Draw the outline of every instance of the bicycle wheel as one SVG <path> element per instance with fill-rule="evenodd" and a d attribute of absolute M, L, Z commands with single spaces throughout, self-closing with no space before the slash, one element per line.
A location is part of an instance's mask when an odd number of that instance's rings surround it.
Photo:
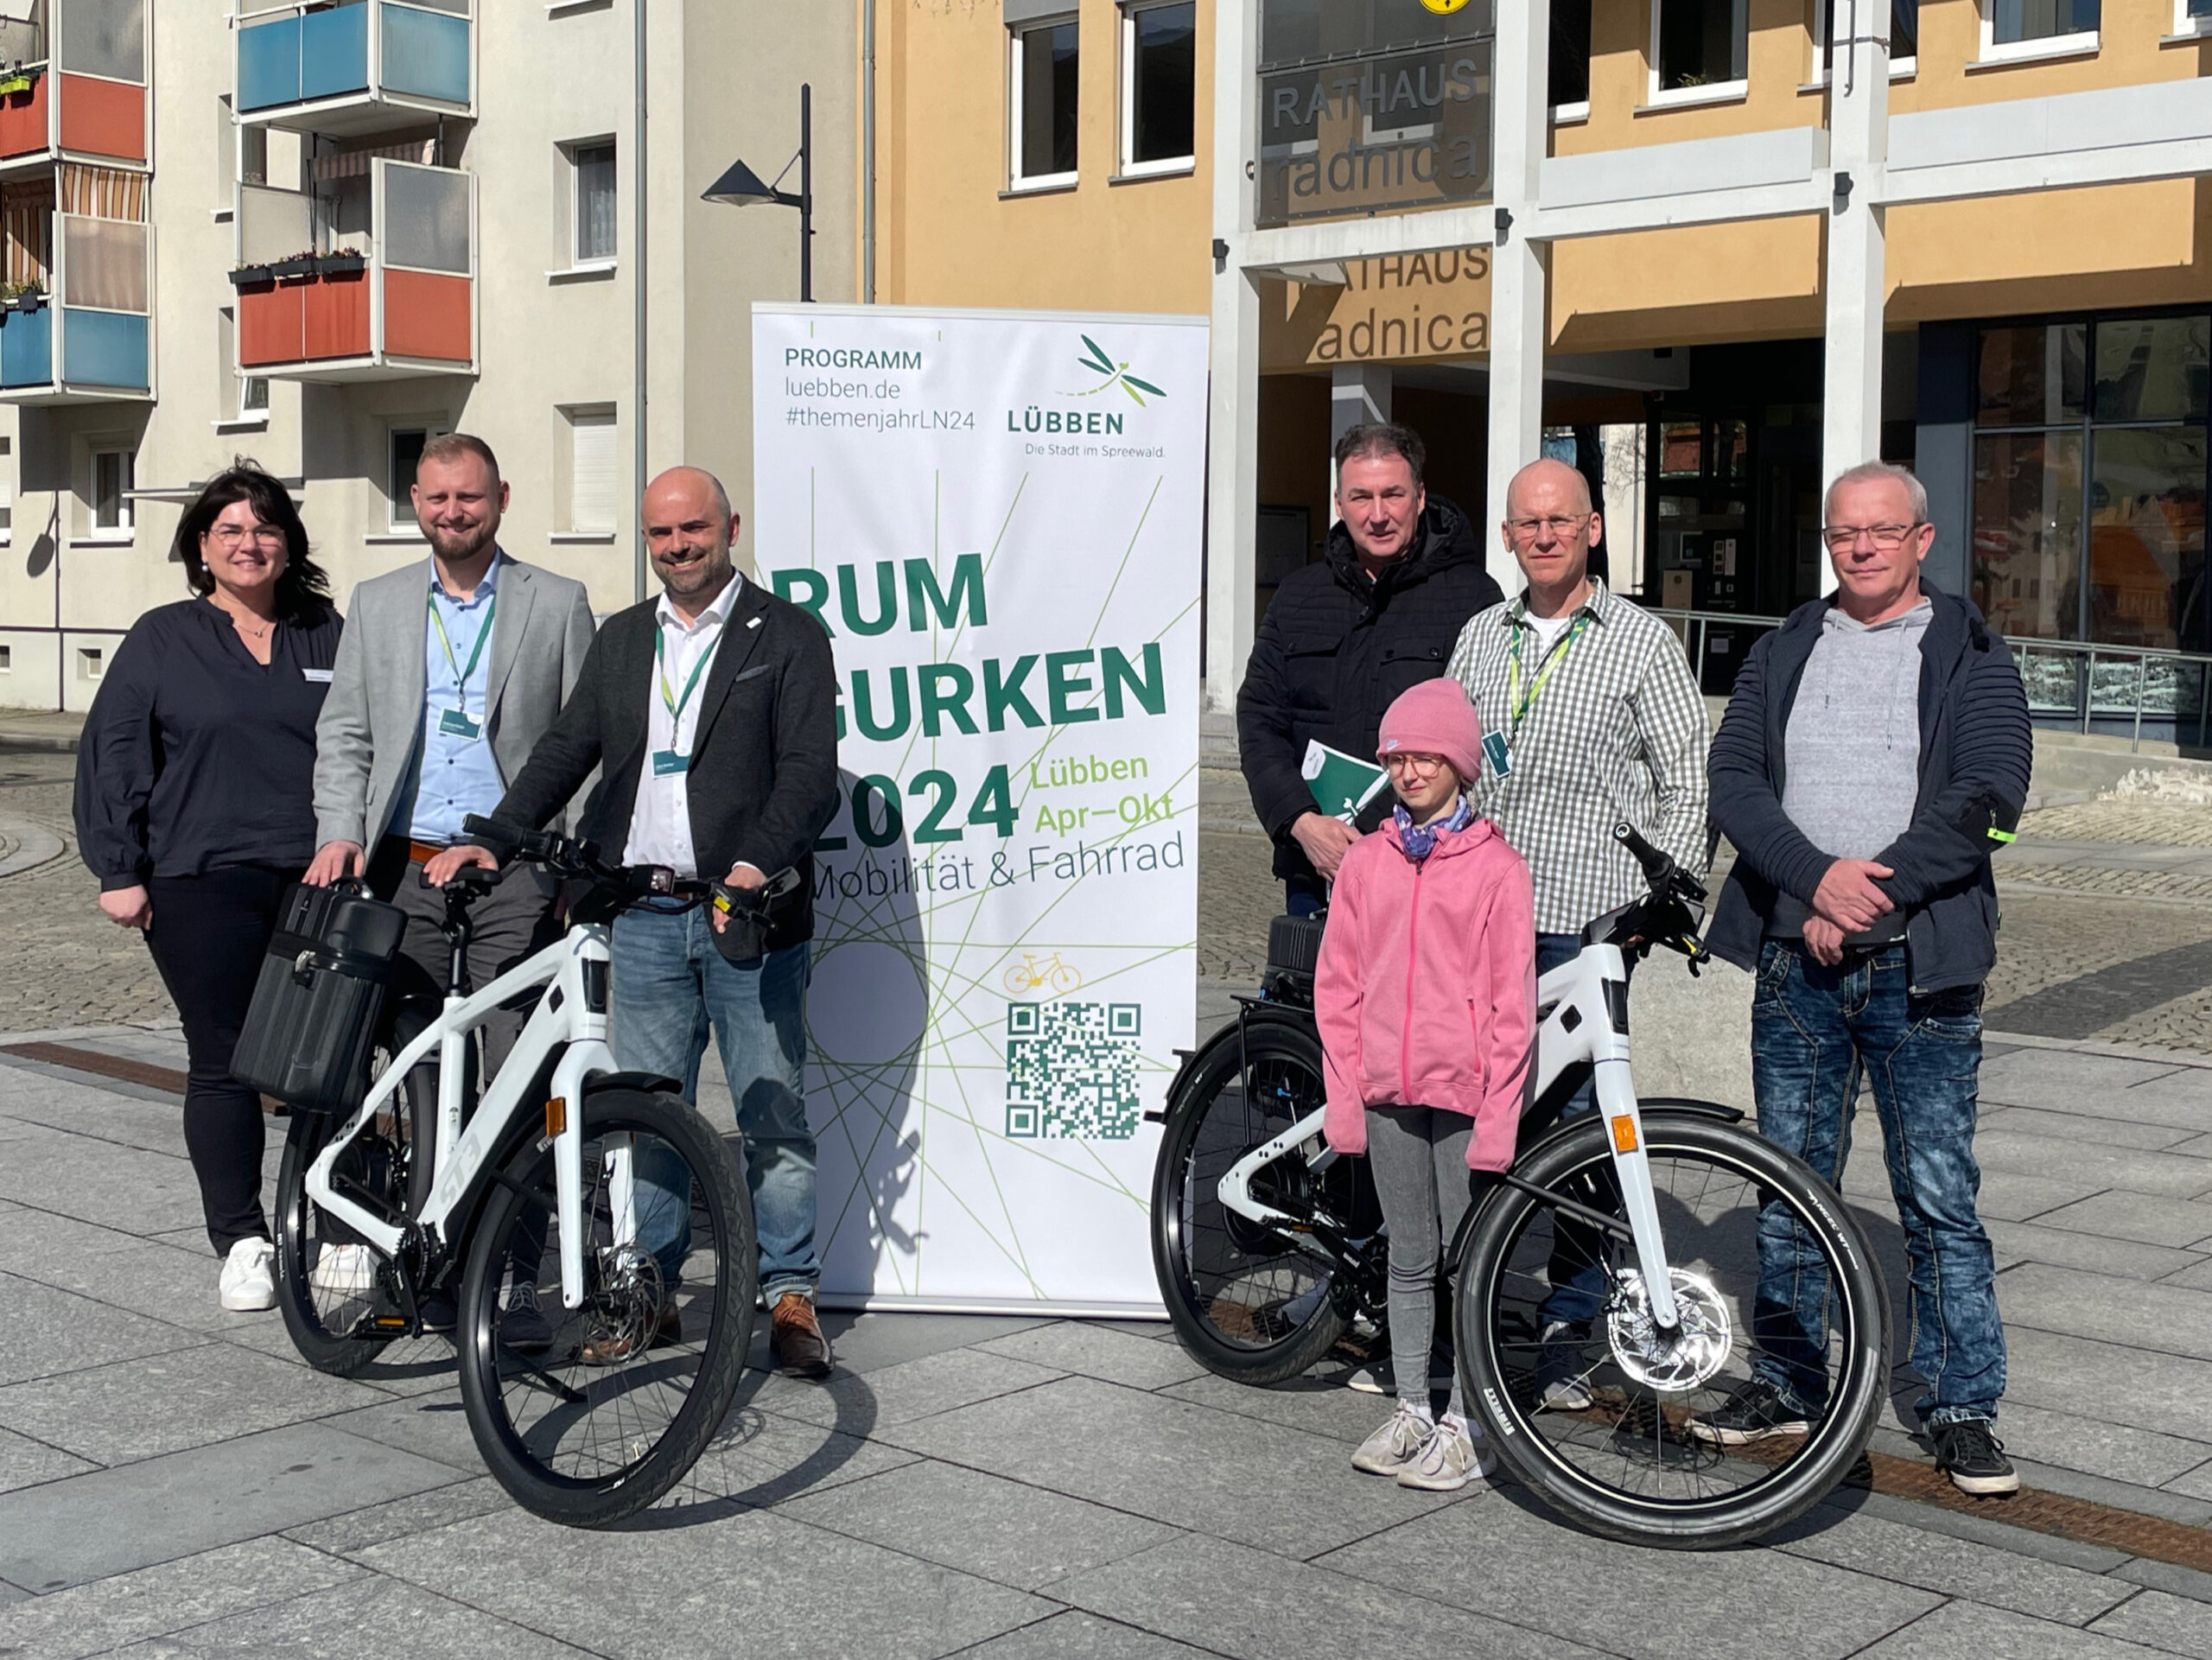
<path fill-rule="evenodd" d="M 1545 1197 L 1502 1187 L 1487 1202 L 1469 1237 L 1459 1276 L 1454 1317 L 1465 1392 L 1505 1466 L 1544 1501 L 1605 1536 L 1652 1546 L 1712 1548 L 1752 1540 L 1796 1517 L 1832 1491 L 1865 1450 L 1883 1401 L 1889 1313 L 1885 1282 L 1864 1237 L 1834 1191 L 1802 1163 L 1742 1128 L 1688 1114 L 1654 1110 L 1643 1116 L 1647 1155 L 1682 1320 L 1672 1338 L 1656 1332 L 1630 1243 L 1586 1225 L 1557 1226 L 1561 1212 Z M 1825 1395 L 1805 1434 L 1728 1447 L 1701 1423 L 1784 1335 L 1785 1309 L 1757 1305 L 1761 1236 L 1797 1243 L 1797 1305 L 1823 1311 L 1824 1342 L 1796 1342 L 1791 1375 L 1808 1395 Z M 1540 1148 L 1516 1175 L 1610 1215 L 1621 1215 L 1605 1123 L 1598 1120 Z M 1587 1267 L 1601 1308 L 1586 1338 L 1571 1325 L 1546 1339 L 1554 1259 Z"/>
<path fill-rule="evenodd" d="M 1179 1339 L 1193 1358 L 1220 1376 L 1256 1386 L 1275 1383 L 1306 1371 L 1336 1344 L 1348 1326 L 1354 1300 L 1333 1262 L 1310 1239 L 1253 1222 L 1224 1206 L 1217 1192 L 1222 1175 L 1249 1152 L 1320 1108 L 1324 1100 L 1320 1043 L 1312 1028 L 1274 1021 L 1256 1021 L 1221 1033 L 1206 1046 L 1169 1109 L 1153 1187 L 1153 1250 L 1162 1297 Z M 1317 1175 L 1309 1166 L 1321 1151 L 1317 1136 L 1257 1173 L 1250 1186 L 1255 1198 L 1294 1217 L 1319 1218 L 1351 1238 L 1372 1238 L 1381 1224 L 1362 1161 L 1343 1159 Z"/>
<path fill-rule="evenodd" d="M 372 1318 L 396 1312 L 385 1259 L 307 1199 L 304 1176 L 344 1121 L 327 1115 L 296 1113 L 291 1116 L 278 1180 L 275 1233 L 276 1299 L 289 1332 L 302 1358 L 319 1371 L 349 1377 L 367 1366 L 393 1338 L 369 1328 Z M 333 1173 L 337 1187 L 397 1224 L 415 1214 L 427 1186 L 435 1107 L 435 1088 L 418 1074 L 403 1082 L 396 1101 L 373 1117 L 338 1160 Z M 372 1059 L 372 1076 L 380 1076 L 385 1057 L 380 1051 Z"/>
<path fill-rule="evenodd" d="M 582 1528 L 609 1525 L 653 1503 L 685 1475 L 720 1426 L 737 1386 L 752 1337 L 757 1282 L 755 1234 L 747 1188 L 728 1144 L 691 1109 L 674 1096 L 610 1089 L 582 1103 L 584 1299 L 575 1310 L 562 1307 L 561 1237 L 552 1148 L 531 1148 L 512 1160 L 467 1242 L 456 1336 L 463 1406 L 486 1465 L 519 1504 L 547 1520 Z M 522 1354 L 500 1341 L 501 1288 L 510 1276 L 535 1285 L 554 1340 L 543 1355 Z M 652 1181 L 639 1180 L 639 1152 L 652 1161 Z"/>

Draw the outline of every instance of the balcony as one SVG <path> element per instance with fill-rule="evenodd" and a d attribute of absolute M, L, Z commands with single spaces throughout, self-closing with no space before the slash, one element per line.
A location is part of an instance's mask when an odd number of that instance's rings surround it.
<path fill-rule="evenodd" d="M 143 176 L 71 165 L 61 169 L 60 210 L 51 184 L 0 183 L 0 213 L 7 277 L 5 308 L 0 310 L 0 403 L 54 404 L 147 398 L 152 395 L 149 299 L 153 286 L 151 227 L 143 220 Z M 137 210 L 136 219 L 101 216 Z"/>
<path fill-rule="evenodd" d="M 32 0 L 27 18 L 0 17 L 0 176 L 19 176 L 68 158 L 144 169 L 151 157 L 145 0 Z"/>
<path fill-rule="evenodd" d="M 468 172 L 360 154 L 361 168 L 302 192 L 240 184 L 236 211 L 238 367 L 253 375 L 302 381 L 339 383 L 476 372 L 476 177 Z M 318 157 L 318 167 L 346 158 Z"/>
<path fill-rule="evenodd" d="M 235 0 L 235 107 L 242 122 L 343 137 L 421 126 L 427 117 L 474 115 L 474 0 Z"/>

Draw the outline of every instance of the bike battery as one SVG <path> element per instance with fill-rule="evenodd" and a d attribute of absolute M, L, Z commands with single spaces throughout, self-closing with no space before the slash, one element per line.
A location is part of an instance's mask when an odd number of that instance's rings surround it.
<path fill-rule="evenodd" d="M 238 1081 L 298 1110 L 345 1115 L 356 1109 L 366 1091 L 366 1064 L 404 930 L 404 913 L 347 886 L 319 888 L 296 883 L 287 891 L 230 1070 Z"/>

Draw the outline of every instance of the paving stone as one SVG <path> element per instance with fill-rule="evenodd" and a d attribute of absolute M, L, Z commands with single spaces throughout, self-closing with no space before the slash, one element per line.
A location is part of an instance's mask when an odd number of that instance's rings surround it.
<path fill-rule="evenodd" d="M 131 1238 L 119 1247 L 77 1255 L 56 1251 L 36 1267 L 27 1264 L 19 1269 L 25 1276 L 206 1336 L 238 1334 L 257 1326 L 282 1329 L 282 1318 L 273 1311 L 245 1313 L 227 1312 L 220 1307 L 219 1283 L 221 1264 L 201 1237 L 184 1246 Z"/>
<path fill-rule="evenodd" d="M 2030 1108 L 1999 1107 L 1984 1109 L 1978 1116 L 1977 1132 L 2015 1132 L 2055 1139 L 2079 1141 L 2102 1146 L 2173 1152 L 2178 1145 L 2196 1139 L 2189 1130 L 2153 1123 Z"/>
<path fill-rule="evenodd" d="M 1043 1318 L 960 1314 L 924 1314 L 885 1311 L 858 1313 L 826 1307 L 820 1315 L 825 1332 L 831 1339 L 838 1370 L 863 1374 L 946 1351 L 1014 1334 L 1048 1322 Z M 764 1318 L 755 1321 L 754 1364 L 765 1369 L 768 1364 L 767 1346 L 768 1321 Z"/>
<path fill-rule="evenodd" d="M 2005 1323 L 2212 1361 L 2212 1294 L 2162 1284 L 2128 1284 L 2103 1276 L 2037 1263 L 2026 1263 L 2004 1275 L 1998 1291 Z"/>
<path fill-rule="evenodd" d="M 484 1476 L 288 1529 L 283 1536 L 313 1549 L 346 1556 L 389 1541 L 511 1507 L 513 1502 L 493 1478 Z"/>
<path fill-rule="evenodd" d="M 2212 1444 L 2114 1424 L 2102 1417 L 2055 1411 L 2007 1397 L 2000 1405 L 2000 1434 L 2012 1455 L 2145 1486 L 2162 1486 L 2212 1459 Z"/>
<path fill-rule="evenodd" d="M 2163 1484 L 2167 1491 L 2200 1498 L 2212 1499 L 2212 1461 Z"/>
<path fill-rule="evenodd" d="M 984 1351 L 1136 1389 L 1160 1389 L 1198 1377 L 1205 1370 L 1180 1349 L 1084 1321 L 1062 1320 L 982 1344 Z"/>
<path fill-rule="evenodd" d="M 185 1160 L 73 1137 L 16 1142 L 8 1159 L 0 1161 L 0 1197 L 13 1197 L 34 1206 L 96 1223 L 129 1216 L 137 1230 L 147 1235 L 191 1229 L 205 1240 L 202 1205 L 190 1166 Z"/>
<path fill-rule="evenodd" d="M 442 1464 L 472 1475 L 482 1473 L 482 1461 L 455 1388 L 435 1394 L 388 1400 L 330 1415 L 321 1420 L 334 1428 Z"/>
<path fill-rule="evenodd" d="M 2154 1660 L 2157 1651 L 2139 1644 L 2091 1633 L 2077 1628 L 1967 1602 L 1951 1602 L 1902 1631 L 1863 1650 L 1864 1660 Z"/>
<path fill-rule="evenodd" d="M 255 1660 L 321 1660 L 333 1652 L 334 1640 L 347 1644 L 345 1651 L 375 1655 L 378 1660 L 448 1660 L 464 1655 L 471 1660 L 576 1660 L 589 1651 L 410 1585 L 371 1576 L 339 1588 L 209 1622 L 168 1637 L 143 1657 L 149 1660 L 210 1660 L 213 1656 L 250 1656 Z M 125 1650 L 117 1659 L 138 1656 L 138 1650 Z"/>
<path fill-rule="evenodd" d="M 2212 1172 L 2202 1161 L 2177 1158 L 2132 1148 L 2102 1146 L 2007 1130 L 1978 1131 L 1974 1140 L 1974 1153 L 1984 1172 L 2000 1171 L 2046 1179 L 2094 1181 L 2101 1187 L 2123 1190 L 2131 1194 L 2158 1195 L 2178 1199 L 2193 1199 L 2212 1186 Z"/>
<path fill-rule="evenodd" d="M 1302 1559 L 1457 1499 L 1455 1496 L 1418 1494 L 1353 1471 L 1342 1442 L 1084 1378 L 1073 1378 L 890 1429 L 888 1438 L 914 1451 L 1201 1532 Z M 1235 1456 L 1223 1450 L 1235 1425 Z"/>
<path fill-rule="evenodd" d="M 0 1274 L 0 1304 L 10 1311 L 12 1340 L 0 1353 L 0 1384 L 81 1371 L 122 1360 L 180 1351 L 203 1339 L 157 1321 L 8 1274 Z M 4 1406 L 0 1406 L 0 1425 L 13 1423 Z"/>
<path fill-rule="evenodd" d="M 2136 1560 L 2123 1551 L 2012 1525 L 2001 1520 L 2002 1508 L 1993 1505 L 1974 1512 L 1954 1511 L 1893 1495 L 1878 1494 L 1865 1489 L 1844 1489 L 1831 1495 L 1820 1508 L 1846 1515 L 1859 1515 L 1890 1522 L 1910 1530 L 1989 1546 L 2005 1554 L 2101 1574 L 2116 1572 Z"/>
<path fill-rule="evenodd" d="M 1338 1373 L 1321 1378 L 1308 1377 L 1272 1388 L 1255 1388 L 1206 1373 L 1160 1392 L 1212 1409 L 1282 1425 L 1355 1446 L 1389 1416 L 1395 1407 L 1390 1400 L 1349 1389 Z"/>
<path fill-rule="evenodd" d="M 2125 1350 L 2069 1335 L 2024 1329 L 2008 1332 L 2007 1404 L 2017 1402 L 2062 1412 L 2077 1411 L 2084 1402 L 2094 1402 L 2100 1415 L 2114 1422 L 2198 1441 L 2212 1441 L 2212 1366 L 2204 1362 L 2142 1351 Z"/>
<path fill-rule="evenodd" d="M 1278 1660 L 1287 1652 L 1355 1644 L 1358 1653 L 1375 1656 L 1469 1654 L 1488 1660 L 1592 1660 L 1598 1651 L 1491 1616 L 1305 1562 L 1216 1540 L 1198 1549 L 1173 1542 L 1053 1586 L 1052 1595 L 1081 1608 L 1242 1660 Z M 1551 1586 L 1565 1593 L 1566 1582 L 1548 1573 L 1506 1600 L 1518 1617 Z M 1462 1575 L 1477 1583 L 1488 1580 L 1485 1564 L 1429 1562 L 1432 1582 Z M 1700 1638 L 1713 1622 L 1700 1622 Z"/>
<path fill-rule="evenodd" d="M 2212 1131 L 2212 1067 L 2191 1066 L 2177 1069 L 2127 1089 L 2123 1103 L 2129 1116 L 2206 1132 Z"/>
<path fill-rule="evenodd" d="M 305 1424 L 0 1495 L 0 1578 L 41 1593 L 156 1564 L 454 1482 L 452 1470 L 317 1424 Z"/>
<path fill-rule="evenodd" d="M 706 1498 L 762 1507 L 880 1473 L 913 1461 L 917 1454 L 899 1447 L 740 1405 L 735 1408 L 685 1481 L 683 1497 L 691 1503 Z"/>
<path fill-rule="evenodd" d="M 88 1256 L 138 1247 L 143 1242 L 137 1234 L 111 1226 L 82 1221 L 52 1212 L 11 1204 L 0 1210 L 0 1258 L 9 1272 L 49 1283 L 63 1283 L 54 1278 L 54 1269 Z"/>
<path fill-rule="evenodd" d="M 65 1590 L 0 1612 L 0 1654 L 32 1654 L 60 1660 L 99 1654 L 124 1644 L 167 1634 L 297 1597 L 313 1597 L 366 1575 L 355 1567 L 283 1539 L 254 1539 Z"/>
<path fill-rule="evenodd" d="M 969 1650 L 963 1660 L 1201 1660 L 1205 1652 L 1127 1625 L 1071 1610 L 1024 1627 Z"/>
<path fill-rule="evenodd" d="M 926 1460 L 782 1503 L 778 1513 L 924 1560 L 1025 1590 L 1047 1590 L 1055 1580 L 1124 1558 L 1179 1536 L 1175 1529 L 1053 1492 L 931 1460 Z"/>
<path fill-rule="evenodd" d="M 2118 1059 L 2068 1050 L 2023 1049 L 1984 1062 L 1979 1074 L 1979 1097 L 1985 1102 L 2005 1105 L 2040 1108 L 2089 1116 L 2139 1119 L 2145 1116 L 2141 1110 L 2120 1107 L 2118 1098 L 2120 1091 L 2179 1070 L 2171 1065 Z M 2193 1125 L 2184 1121 L 2180 1127 L 2212 1130 L 2212 1116 L 2205 1123 Z"/>
<path fill-rule="evenodd" d="M 2109 1191 L 2044 1212 L 2035 1218 L 2038 1226 L 2073 1230 L 2099 1237 L 2108 1237 L 2175 1248 L 2191 1246 L 2212 1237 L 2212 1204 Z"/>
<path fill-rule="evenodd" d="M 105 1080 L 97 1087 L 78 1084 L 58 1069 L 47 1074 L 51 1081 L 48 1089 L 35 1095 L 12 1094 L 10 1116 L 20 1120 L 77 1134 L 109 1145 L 125 1147 L 181 1160 L 189 1158 L 182 1129 L 181 1097 L 154 1091 L 149 1100 L 138 1093 L 120 1093 L 131 1086 Z"/>
<path fill-rule="evenodd" d="M 2113 1577 L 2199 1603 L 2212 1604 L 2212 1574 L 2145 1558 L 2133 1559 L 2113 1570 Z"/>
<path fill-rule="evenodd" d="M 0 1428 L 0 1493 L 59 1479 L 99 1467 L 97 1464 L 30 1438 Z"/>
<path fill-rule="evenodd" d="M 228 1345 L 205 1344 L 0 1388 L 0 1423 L 109 1466 L 174 1453 L 379 1402 L 379 1392 Z"/>
<path fill-rule="evenodd" d="M 1508 1608 L 1516 1621 L 1640 1660 L 1672 1660 L 1683 1652 L 1682 1632 L 1648 1619 L 1646 1611 L 1671 1600 L 1682 1584 L 1682 1554 L 1618 1544 L 1560 1525 L 1545 1513 L 1492 1496 L 1381 1532 L 1319 1559 L 1319 1566 L 1473 1610 Z M 1728 1616 L 1700 1623 L 1695 1646 L 1700 1657 L 1765 1660 L 1778 1653 L 1804 1657 L 1847 1656 L 1936 1606 L 1939 1599 L 1927 1593 L 1779 1551 L 1714 1552 L 1698 1558 L 1696 1577 L 1700 1600 Z M 1501 1600 L 1497 1588 L 1505 1585 L 1560 1587 L 1563 1594 Z M 1439 1564 L 1465 1564 L 1467 1571 L 1439 1573 Z"/>
<path fill-rule="evenodd" d="M 2101 1574 L 2034 1560 L 1989 1544 L 1939 1535 L 1869 1516 L 1839 1517 L 1823 1509 L 1766 1542 L 1789 1553 L 1937 1593 L 2073 1625 L 2086 1624 L 2134 1593 Z"/>
<path fill-rule="evenodd" d="M 2126 1639 L 2170 1653 L 2212 1660 L 2212 1606 L 2148 1589 L 2143 1590 L 2123 1606 L 2094 1623 L 2089 1629 L 2100 1634 Z"/>
<path fill-rule="evenodd" d="M 2050 1225 L 2049 1216 L 2036 1223 L 2011 1222 L 1982 1213 L 1981 1219 L 1993 1243 L 2000 1270 L 2019 1262 L 2031 1261 L 2147 1282 L 2167 1279 L 2176 1284 L 2187 1270 L 2212 1263 L 2212 1256 Z"/>
<path fill-rule="evenodd" d="M 618 1659 L 697 1652 L 701 1632 L 724 1633 L 731 1652 L 918 1657 L 947 1654 L 1056 1612 L 1055 1604 L 764 1511 L 727 1511 L 688 1526 L 589 1532 L 557 1527 L 509 1510 L 376 1547 L 361 1555 L 368 1567 Z"/>
<path fill-rule="evenodd" d="M 840 1371 L 822 1383 L 777 1379 L 772 1400 L 765 1396 L 759 1402 L 764 1409 L 866 1436 L 878 1425 L 895 1425 L 1050 1382 L 1068 1374 L 988 1350 L 958 1347 L 859 1374 Z"/>
<path fill-rule="evenodd" d="M 2050 1213 L 2099 1193 L 2105 1185 L 2091 1180 L 2028 1175 L 2012 1171 L 1984 1169 L 1977 1201 L 1978 1215 L 2017 1222 L 2036 1221 L 2048 1224 Z M 1879 1174 L 1878 1149 L 1875 1149 L 1867 1168 L 1876 1173 L 1870 1180 L 1880 1185 L 1862 1191 L 1878 1194 L 1886 1205 L 1891 1199 L 1885 1177 Z M 1843 1186 L 1847 1194 L 1855 1191 L 1849 1178 Z"/>

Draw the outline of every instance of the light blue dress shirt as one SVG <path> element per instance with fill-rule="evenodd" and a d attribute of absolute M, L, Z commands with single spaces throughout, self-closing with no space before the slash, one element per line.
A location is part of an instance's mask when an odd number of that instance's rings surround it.
<path fill-rule="evenodd" d="M 491 652 L 487 633 L 493 625 L 498 581 L 505 555 L 498 551 L 470 600 L 456 601 L 439 582 L 432 563 L 425 615 L 425 708 L 415 766 L 403 802 L 391 821 L 396 827 L 404 823 L 414 839 L 440 843 L 462 840 L 467 814 L 491 815 L 506 790 L 492 752 L 487 702 Z M 478 734 L 471 738 L 448 729 L 448 710 L 460 710 Z"/>

